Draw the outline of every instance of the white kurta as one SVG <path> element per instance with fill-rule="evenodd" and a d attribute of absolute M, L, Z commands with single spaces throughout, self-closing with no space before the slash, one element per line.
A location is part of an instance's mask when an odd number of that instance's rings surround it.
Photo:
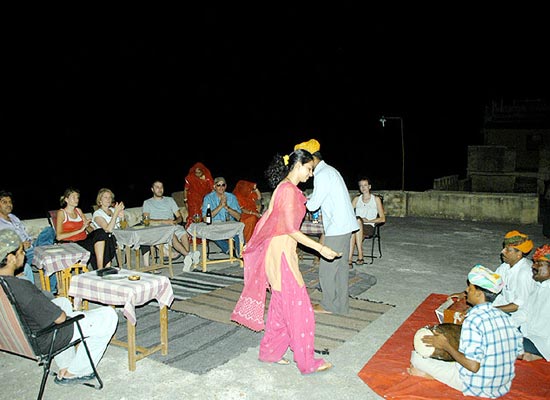
<path fill-rule="evenodd" d="M 521 330 L 524 336 L 532 341 L 547 361 L 550 361 L 550 279 L 540 283 L 536 282 L 535 290 L 531 294 L 525 307 L 526 321 L 522 323 Z"/>

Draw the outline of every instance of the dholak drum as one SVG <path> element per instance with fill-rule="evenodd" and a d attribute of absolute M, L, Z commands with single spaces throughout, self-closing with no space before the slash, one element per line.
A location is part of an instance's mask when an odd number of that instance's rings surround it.
<path fill-rule="evenodd" d="M 451 346 L 458 350 L 461 330 L 461 325 L 450 323 L 443 323 L 437 325 L 422 327 L 416 333 L 414 337 L 414 348 L 423 358 L 432 358 L 445 361 L 455 361 L 447 351 L 433 347 L 431 347 L 422 342 L 422 336 L 433 335 L 434 330 L 443 335 L 444 334 Z"/>

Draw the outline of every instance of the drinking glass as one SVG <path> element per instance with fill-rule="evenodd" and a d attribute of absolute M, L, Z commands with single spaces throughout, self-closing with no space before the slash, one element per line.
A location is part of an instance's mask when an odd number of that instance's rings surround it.
<path fill-rule="evenodd" d="M 150 221 L 149 216 L 144 216 L 143 219 L 143 223 L 145 227 L 146 225 L 146 227 L 150 225 Z"/>
<path fill-rule="evenodd" d="M 195 223 L 200 223 L 202 219 L 201 215 L 197 213 L 198 214 L 194 214 L 192 219 L 193 219 L 194 224 Z"/>
<path fill-rule="evenodd" d="M 125 218 L 122 218 L 120 221 L 120 229 L 124 230 L 125 229 L 128 227 L 128 223 Z"/>

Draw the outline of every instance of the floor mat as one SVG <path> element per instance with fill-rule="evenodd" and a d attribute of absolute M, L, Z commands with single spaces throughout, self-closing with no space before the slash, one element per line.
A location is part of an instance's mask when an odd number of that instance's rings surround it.
<path fill-rule="evenodd" d="M 434 310 L 448 297 L 444 294 L 431 294 L 424 301 L 385 343 L 360 371 L 358 375 L 370 388 L 385 399 L 442 399 L 465 399 L 463 394 L 437 381 L 411 376 L 405 371 L 409 366 L 410 353 L 413 347 L 413 341 L 414 335 L 418 329 L 426 325 L 438 323 Z M 547 382 L 550 371 L 550 363 L 543 360 L 529 362 L 518 360 L 516 364 L 516 376 L 512 384 L 511 391 L 499 399 L 539 400 L 550 398 L 550 386 Z"/>
<path fill-rule="evenodd" d="M 243 278 L 234 276 L 222 275 L 213 273 L 193 272 L 183 272 L 170 279 L 174 293 L 174 298 L 177 300 L 184 300 L 202 294 L 243 281 Z"/>
<path fill-rule="evenodd" d="M 201 375 L 219 366 L 236 357 L 251 347 L 258 346 L 262 335 L 241 326 L 225 324 L 185 313 L 168 310 L 168 355 L 162 355 L 160 351 L 150 355 L 148 357 L 164 364 L 190 372 Z M 136 331 L 136 342 L 138 346 L 150 347 L 158 344 L 160 339 L 159 316 L 158 306 L 155 302 L 144 306 L 136 307 L 137 320 Z M 119 312 L 119 324 L 117 329 L 116 338 L 127 342 L 127 333 L 126 318 Z"/>
<path fill-rule="evenodd" d="M 336 348 L 368 325 L 393 306 L 385 304 L 350 298 L 350 311 L 349 315 L 325 314 L 316 314 L 316 331 L 315 348 L 320 350 Z M 211 320 L 231 325 L 237 325 L 229 318 L 242 291 L 243 283 L 239 283 L 191 298 L 185 301 L 174 301 L 170 309 L 192 314 Z M 316 290 L 310 290 L 310 295 L 312 302 L 319 302 L 322 294 Z M 266 308 L 269 300 L 268 296 Z"/>

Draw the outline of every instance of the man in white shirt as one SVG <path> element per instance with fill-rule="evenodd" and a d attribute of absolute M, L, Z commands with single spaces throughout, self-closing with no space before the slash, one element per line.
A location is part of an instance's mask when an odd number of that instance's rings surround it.
<path fill-rule="evenodd" d="M 503 263 L 494 271 L 501 276 L 505 284 L 504 287 L 493 303 L 494 306 L 510 314 L 515 325 L 518 326 L 524 322 L 525 314 L 517 311 L 523 307 L 535 287 L 535 283 L 532 277 L 532 261 L 526 257 L 534 247 L 533 243 L 526 234 L 515 230 L 508 232 L 505 236 L 501 256 Z"/>
<path fill-rule="evenodd" d="M 323 296 L 320 304 L 313 304 L 314 311 L 318 313 L 326 313 L 349 314 L 349 267 L 347 261 L 349 257 L 351 234 L 359 229 L 352 205 L 348 189 L 339 171 L 325 162 L 320 152 L 320 145 L 317 140 L 312 139 L 294 146 L 294 150 L 301 149 L 308 150 L 314 157 L 314 189 L 307 201 L 306 206 L 309 211 L 321 210 L 325 235 L 324 244 L 340 254 L 340 256 L 332 260 L 321 259 L 319 267 L 319 278 Z"/>
<path fill-rule="evenodd" d="M 535 288 L 528 298 L 526 303 L 520 311 L 525 314 L 524 322 L 521 324 L 520 329 L 524 337 L 523 344 L 525 352 L 523 356 L 523 360 L 531 361 L 543 358 L 550 362 L 550 336 L 549 332 L 550 320 L 550 245 L 544 245 L 536 249 L 533 257 L 532 274 L 532 278 L 535 283 Z"/>

